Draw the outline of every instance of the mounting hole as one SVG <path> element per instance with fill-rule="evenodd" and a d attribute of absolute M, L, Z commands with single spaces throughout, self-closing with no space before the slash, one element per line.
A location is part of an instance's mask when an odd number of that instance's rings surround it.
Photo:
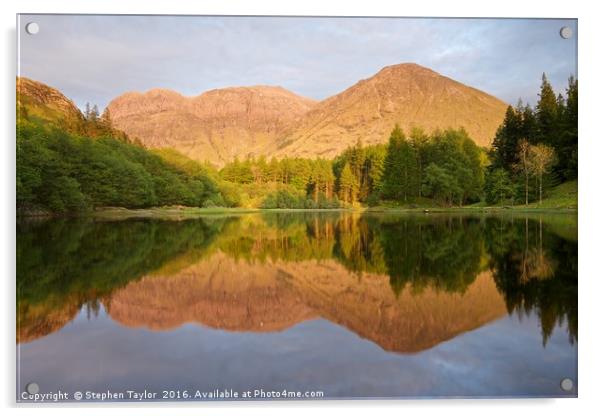
<path fill-rule="evenodd" d="M 36 383 L 33 382 L 26 385 L 26 391 L 30 394 L 37 394 L 39 391 L 39 385 Z"/>
<path fill-rule="evenodd" d="M 39 31 L 39 26 L 38 24 L 34 22 L 29 22 L 25 27 L 26 32 L 31 35 L 34 35 L 38 33 Z"/>
<path fill-rule="evenodd" d="M 568 392 L 573 390 L 574 384 L 571 378 L 566 378 L 561 381 L 560 386 L 562 390 Z"/>
<path fill-rule="evenodd" d="M 565 26 L 560 29 L 560 36 L 564 39 L 568 39 L 572 37 L 573 33 L 573 32 L 572 28 Z"/>

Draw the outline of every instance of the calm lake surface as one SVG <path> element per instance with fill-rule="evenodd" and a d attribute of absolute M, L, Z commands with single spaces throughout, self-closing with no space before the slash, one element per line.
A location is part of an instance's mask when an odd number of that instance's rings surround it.
<path fill-rule="evenodd" d="M 271 392 L 323 392 L 323 398 L 457 396 L 577 396 L 577 215 L 520 214 L 468 216 L 444 214 L 364 214 L 337 212 L 299 212 L 295 213 L 262 213 L 181 220 L 132 219 L 115 221 L 85 219 L 18 222 L 17 229 L 17 400 L 21 400 L 28 383 L 37 383 L 41 392 L 77 392 L 115 393 L 130 390 L 156 392 L 158 400 L 176 395 L 233 391 L 266 399 Z M 569 377 L 576 383 L 571 391 L 562 391 L 560 382 Z"/>

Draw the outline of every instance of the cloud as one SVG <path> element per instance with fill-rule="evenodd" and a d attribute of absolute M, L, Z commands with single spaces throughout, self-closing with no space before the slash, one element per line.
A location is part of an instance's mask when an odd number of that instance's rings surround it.
<path fill-rule="evenodd" d="M 20 74 L 56 86 L 81 107 L 88 101 L 104 106 L 113 98 L 126 91 L 151 89 L 157 87 L 170 88 L 187 95 L 196 95 L 206 90 L 235 85 L 280 85 L 302 95 L 322 100 L 379 71 L 383 66 L 404 62 L 416 62 L 457 80 L 490 93 L 510 103 L 515 103 L 519 97 L 530 103 L 536 102 L 541 73 L 545 71 L 558 91 L 563 91 L 569 74 L 576 74 L 576 39 L 564 40 L 557 34 L 561 26 L 570 26 L 577 32 L 576 21 L 545 19 L 456 19 L 228 17 L 227 17 L 23 15 L 20 37 Z M 24 24 L 35 20 L 42 28 L 37 36 L 25 35 Z"/>

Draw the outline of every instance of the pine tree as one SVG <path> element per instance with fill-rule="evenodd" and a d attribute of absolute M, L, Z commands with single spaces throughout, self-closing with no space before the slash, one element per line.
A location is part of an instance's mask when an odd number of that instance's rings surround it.
<path fill-rule="evenodd" d="M 538 135 L 536 143 L 542 143 L 557 147 L 558 125 L 558 101 L 554 91 L 545 74 L 542 75 L 542 84 L 540 89 L 539 98 L 536 108 L 536 115 L 538 126 Z"/>
<path fill-rule="evenodd" d="M 353 203 L 356 199 L 358 184 L 357 179 L 353 173 L 348 163 L 346 163 L 341 171 L 341 175 L 339 181 L 339 198 L 343 201 L 349 203 Z"/>
<path fill-rule="evenodd" d="M 578 160 L 578 90 L 577 81 L 572 75 L 568 81 L 568 87 L 566 93 L 566 106 L 563 112 L 562 127 L 562 135 L 560 139 L 560 144 L 557 156 L 559 157 L 558 164 L 564 178 L 568 180 L 577 178 Z"/>
<path fill-rule="evenodd" d="M 98 107 L 95 103 L 94 105 L 91 112 L 91 121 L 97 121 L 99 117 L 99 112 Z"/>
<path fill-rule="evenodd" d="M 412 146 L 413 146 L 416 155 L 417 167 L 417 176 L 418 196 L 423 197 L 422 186 L 424 179 L 424 170 L 426 169 L 427 161 L 427 157 L 429 141 L 428 135 L 422 129 L 418 128 L 414 128 L 411 132 L 410 137 Z"/>
<path fill-rule="evenodd" d="M 106 127 L 109 128 L 113 127 L 112 126 L 112 121 L 109 108 L 107 107 L 106 107 L 103 112 L 100 119 L 102 124 Z"/>
<path fill-rule="evenodd" d="M 402 140 L 399 147 L 401 167 L 401 178 L 400 176 L 402 191 L 402 198 L 404 202 L 407 202 L 409 198 L 417 196 L 418 192 L 418 183 L 417 178 L 418 166 L 416 154 L 415 150 L 408 141 Z"/>
<path fill-rule="evenodd" d="M 503 123 L 498 129 L 494 138 L 492 145 L 493 162 L 494 166 L 507 169 L 514 165 L 518 162 L 517 157 L 517 150 L 519 139 L 523 136 L 520 110 L 522 109 L 522 105 L 520 101 L 516 109 L 512 106 L 508 106 Z"/>
<path fill-rule="evenodd" d="M 384 162 L 383 183 L 383 196 L 387 199 L 400 199 L 403 193 L 403 187 L 400 180 L 403 168 L 400 147 L 402 142 L 405 141 L 405 136 L 399 125 L 395 125 L 395 127 L 391 133 L 387 149 L 386 157 Z"/>

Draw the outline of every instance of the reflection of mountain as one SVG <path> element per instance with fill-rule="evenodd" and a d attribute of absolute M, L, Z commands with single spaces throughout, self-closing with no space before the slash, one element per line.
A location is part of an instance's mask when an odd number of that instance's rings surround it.
<path fill-rule="evenodd" d="M 115 292 L 106 303 L 107 310 L 112 318 L 127 326 L 143 326 L 153 329 L 169 329 L 187 322 L 201 322 L 210 327 L 229 330 L 246 331 L 270 331 L 281 330 L 315 316 L 298 295 L 282 284 L 279 269 L 266 265 L 243 265 L 219 252 L 208 260 L 186 268 L 172 275 L 166 276 L 147 276 Z"/>
<path fill-rule="evenodd" d="M 60 308 L 55 305 L 43 303 L 35 305 L 21 305 L 18 312 L 17 333 L 17 343 L 22 343 L 31 341 L 55 332 L 62 328 L 68 323 L 75 318 L 80 309 L 80 304 L 77 302 L 66 302 Z"/>
<path fill-rule="evenodd" d="M 506 311 L 504 302 L 489 274 L 482 273 L 463 294 L 427 289 L 415 294 L 409 287 L 396 297 L 389 284 L 388 275 L 364 274 L 359 277 L 334 260 L 319 261 L 248 263 L 234 260 L 219 252 L 210 258 L 187 268 L 172 276 L 147 276 L 115 292 L 107 303 L 107 311 L 113 319 L 127 326 L 142 326 L 154 329 L 167 329 L 189 322 L 197 322 L 214 328 L 239 331 L 266 331 L 281 330 L 307 319 L 322 317 L 347 328 L 361 336 L 371 340 L 387 350 L 399 352 L 416 352 L 429 348 L 469 330 L 477 328 L 504 315 Z"/>

